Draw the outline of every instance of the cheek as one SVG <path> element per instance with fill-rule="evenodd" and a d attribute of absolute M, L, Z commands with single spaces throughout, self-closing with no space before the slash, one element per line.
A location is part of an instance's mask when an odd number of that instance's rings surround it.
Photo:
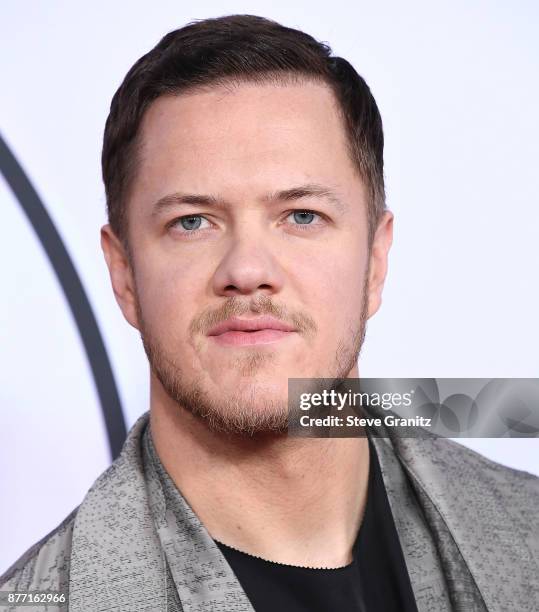
<path fill-rule="evenodd" d="M 200 282 L 196 283 L 198 277 L 191 269 L 177 264 L 169 265 L 153 262 L 148 257 L 137 276 L 137 286 L 143 314 L 146 324 L 151 325 L 152 329 L 162 337 L 172 336 L 177 338 L 185 333 L 193 315 L 195 295 L 201 293 Z"/>
<path fill-rule="evenodd" d="M 337 311 L 341 311 L 347 308 L 350 302 L 356 302 L 361 303 L 368 259 L 366 249 L 355 241 L 342 240 L 331 248 L 322 248 L 304 258 L 295 258 L 294 268 L 300 276 L 308 301 L 312 304 L 326 305 L 326 301 L 331 302 L 331 307 L 337 306 Z"/>
<path fill-rule="evenodd" d="M 363 290 L 366 272 L 367 259 L 365 254 L 359 249 L 352 253 L 344 248 L 321 254 L 305 263 L 301 277 L 302 293 L 301 297 L 305 310 L 315 318 L 319 327 L 318 339 L 320 343 L 328 346 L 338 340 L 343 333 L 349 333 L 351 322 L 359 320 L 363 303 Z M 342 255 L 347 252 L 349 256 Z"/>

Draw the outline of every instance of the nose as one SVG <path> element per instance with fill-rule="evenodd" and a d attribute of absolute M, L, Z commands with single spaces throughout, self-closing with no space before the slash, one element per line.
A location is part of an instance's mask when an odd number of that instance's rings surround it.
<path fill-rule="evenodd" d="M 284 279 L 282 270 L 277 261 L 269 243 L 258 234 L 252 234 L 249 236 L 235 237 L 233 243 L 227 251 L 215 272 L 213 281 L 215 294 L 223 296 L 251 295 L 258 292 L 268 295 L 278 293 L 282 288 Z"/>

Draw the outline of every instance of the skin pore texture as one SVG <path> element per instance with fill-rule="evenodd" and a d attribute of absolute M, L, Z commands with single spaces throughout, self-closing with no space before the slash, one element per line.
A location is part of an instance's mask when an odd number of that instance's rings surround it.
<path fill-rule="evenodd" d="M 307 567 L 340 567 L 352 561 L 352 548 L 365 508 L 369 467 L 368 443 L 365 438 L 312 439 L 287 437 L 288 378 L 358 378 L 357 360 L 368 320 L 380 306 L 392 236 L 392 212 L 384 211 L 369 252 L 366 191 L 348 152 L 345 132 L 332 92 L 326 85 L 306 80 L 294 84 L 244 83 L 231 87 L 216 86 L 185 94 L 158 97 L 145 113 L 140 130 L 140 159 L 128 201 L 130 260 L 108 224 L 101 229 L 101 242 L 116 299 L 127 321 L 140 332 L 150 364 L 150 420 L 153 439 L 163 465 L 211 536 L 237 549 L 273 561 Z M 270 314 L 292 329 L 269 342 L 246 345 L 218 343 L 208 330 L 232 316 L 249 319 Z"/>

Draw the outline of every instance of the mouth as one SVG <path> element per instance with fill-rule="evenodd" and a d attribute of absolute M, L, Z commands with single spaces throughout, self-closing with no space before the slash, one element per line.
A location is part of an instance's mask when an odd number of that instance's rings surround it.
<path fill-rule="evenodd" d="M 293 327 L 278 320 L 272 317 L 258 317 L 247 319 L 233 318 L 216 325 L 207 333 L 211 340 L 220 345 L 227 346 L 247 346 L 267 344 L 276 342 L 291 336 L 296 333 Z"/>

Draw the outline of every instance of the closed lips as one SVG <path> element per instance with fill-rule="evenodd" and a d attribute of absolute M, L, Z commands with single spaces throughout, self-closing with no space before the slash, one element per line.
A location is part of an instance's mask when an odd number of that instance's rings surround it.
<path fill-rule="evenodd" d="M 253 332 L 268 329 L 272 329 L 285 332 L 290 332 L 295 331 L 293 327 L 284 323 L 273 317 L 257 317 L 259 318 L 247 319 L 233 318 L 223 322 L 213 327 L 208 333 L 209 336 L 221 335 L 221 334 L 232 331 Z"/>

